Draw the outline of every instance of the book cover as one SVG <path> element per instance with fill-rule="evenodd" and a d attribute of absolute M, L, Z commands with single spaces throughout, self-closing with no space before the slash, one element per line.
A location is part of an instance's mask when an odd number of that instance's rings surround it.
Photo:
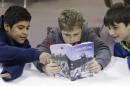
<path fill-rule="evenodd" d="M 57 75 L 69 78 L 73 81 L 77 79 L 78 79 L 82 78 L 87 77 L 87 70 L 86 66 L 87 62 L 91 61 L 93 59 L 94 55 L 94 43 L 92 42 L 86 42 L 72 46 L 71 44 L 55 44 L 50 46 L 50 48 L 52 56 L 54 62 L 58 64 L 61 69 L 60 73 L 58 74 Z"/>

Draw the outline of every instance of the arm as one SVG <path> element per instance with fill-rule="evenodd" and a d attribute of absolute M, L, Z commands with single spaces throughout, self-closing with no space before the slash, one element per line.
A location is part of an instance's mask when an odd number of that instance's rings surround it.
<path fill-rule="evenodd" d="M 106 67 L 110 61 L 111 59 L 111 55 L 109 47 L 104 44 L 101 40 L 95 33 L 91 32 L 89 34 L 90 39 L 89 37 L 89 40 L 94 42 L 94 48 L 95 46 L 94 50 L 95 54 L 95 59 L 97 62 L 98 63 L 102 66 L 102 68 Z"/>
<path fill-rule="evenodd" d="M 42 43 L 37 46 L 37 47 L 39 50 L 39 51 L 43 52 L 45 57 L 50 57 L 51 56 L 50 53 L 50 45 L 54 44 L 55 42 L 55 37 L 53 33 L 51 32 L 49 32 L 47 36 L 43 41 Z M 39 71 L 44 72 L 43 69 L 43 65 L 41 64 L 40 63 L 38 60 L 34 62 L 34 64 Z"/>
<path fill-rule="evenodd" d="M 34 61 L 39 59 L 40 53 L 37 49 L 31 48 L 20 48 L 13 46 L 6 45 L 4 44 L 0 44 L 0 52 L 1 50 L 0 55 L 0 62 L 6 64 L 11 63 L 9 62 L 14 61 L 18 63 L 26 63 Z"/>
<path fill-rule="evenodd" d="M 17 65 L 4 65 L 3 67 L 3 71 L 1 73 L 2 79 L 5 81 L 11 81 L 21 76 L 23 71 L 24 65 L 25 64 L 21 64 Z"/>

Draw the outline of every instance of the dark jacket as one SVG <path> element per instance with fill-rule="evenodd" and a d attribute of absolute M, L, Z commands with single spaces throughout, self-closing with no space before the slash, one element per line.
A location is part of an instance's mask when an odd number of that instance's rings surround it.
<path fill-rule="evenodd" d="M 38 49 L 29 48 L 31 47 L 27 39 L 23 44 L 19 44 L 15 42 L 10 41 L 8 36 L 6 35 L 3 25 L 3 17 L 0 17 L 0 22 L 1 20 L 0 25 L 1 25 L 0 28 L 0 63 L 4 64 L 3 65 L 3 69 L 2 73 L 6 73 L 6 72 L 10 73 L 12 77 L 11 79 L 7 79 L 3 78 L 6 82 L 7 81 L 13 80 L 19 77 L 19 75 L 20 77 L 23 71 L 24 65 L 26 63 L 32 62 L 36 60 L 39 60 L 40 51 L 36 50 Z"/>
<path fill-rule="evenodd" d="M 103 68 L 110 62 L 111 56 L 110 50 L 101 40 L 92 30 L 92 29 L 87 27 L 87 25 L 84 25 L 82 32 L 81 41 L 81 42 L 85 42 L 90 41 L 94 42 L 94 46 L 95 48 L 94 50 L 95 54 L 95 58 L 98 63 L 101 64 L 102 68 Z M 55 44 L 64 43 L 61 33 L 59 29 L 60 28 L 52 28 L 54 29 L 50 30 L 47 36 L 43 41 L 42 43 L 37 46 L 40 51 L 44 52 L 51 53 L 50 50 L 50 45 Z M 42 71 L 38 62 L 35 63 L 37 67 L 40 71 Z"/>
<path fill-rule="evenodd" d="M 125 46 L 120 43 L 115 43 L 114 48 L 114 56 L 117 56 L 122 58 L 126 58 L 127 56 L 127 60 L 129 71 L 130 69 L 130 51 L 129 51 L 123 47 Z"/>

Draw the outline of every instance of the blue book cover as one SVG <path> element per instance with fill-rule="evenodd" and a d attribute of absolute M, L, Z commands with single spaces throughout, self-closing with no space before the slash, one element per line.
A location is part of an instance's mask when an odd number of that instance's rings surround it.
<path fill-rule="evenodd" d="M 51 53 L 55 63 L 57 63 L 61 69 L 61 72 L 58 74 L 57 75 L 69 78 L 73 81 L 77 79 L 78 79 L 82 78 L 87 77 L 87 73 L 86 66 L 87 62 L 91 61 L 93 59 L 94 55 L 94 43 L 92 42 L 86 42 L 72 46 L 71 44 L 55 44 L 50 46 Z"/>

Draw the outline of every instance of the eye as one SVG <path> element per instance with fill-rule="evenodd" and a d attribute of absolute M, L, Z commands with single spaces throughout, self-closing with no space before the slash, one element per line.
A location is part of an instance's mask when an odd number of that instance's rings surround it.
<path fill-rule="evenodd" d="M 26 30 L 29 30 L 29 27 L 27 27 Z"/>
<path fill-rule="evenodd" d="M 23 30 L 25 28 L 21 27 L 18 27 L 19 30 Z"/>
<path fill-rule="evenodd" d="M 78 36 L 80 34 L 74 34 L 74 36 Z"/>
<path fill-rule="evenodd" d="M 117 30 L 119 27 L 118 26 L 114 26 L 113 29 L 113 30 Z"/>
<path fill-rule="evenodd" d="M 116 30 L 120 27 L 116 26 L 112 26 L 108 28 L 110 29 L 108 30 L 114 29 L 112 30 Z"/>
<path fill-rule="evenodd" d="M 20 30 L 23 30 L 25 27 L 21 25 L 20 25 L 16 27 Z"/>
<path fill-rule="evenodd" d="M 66 36 L 70 36 L 70 34 L 63 34 Z"/>

